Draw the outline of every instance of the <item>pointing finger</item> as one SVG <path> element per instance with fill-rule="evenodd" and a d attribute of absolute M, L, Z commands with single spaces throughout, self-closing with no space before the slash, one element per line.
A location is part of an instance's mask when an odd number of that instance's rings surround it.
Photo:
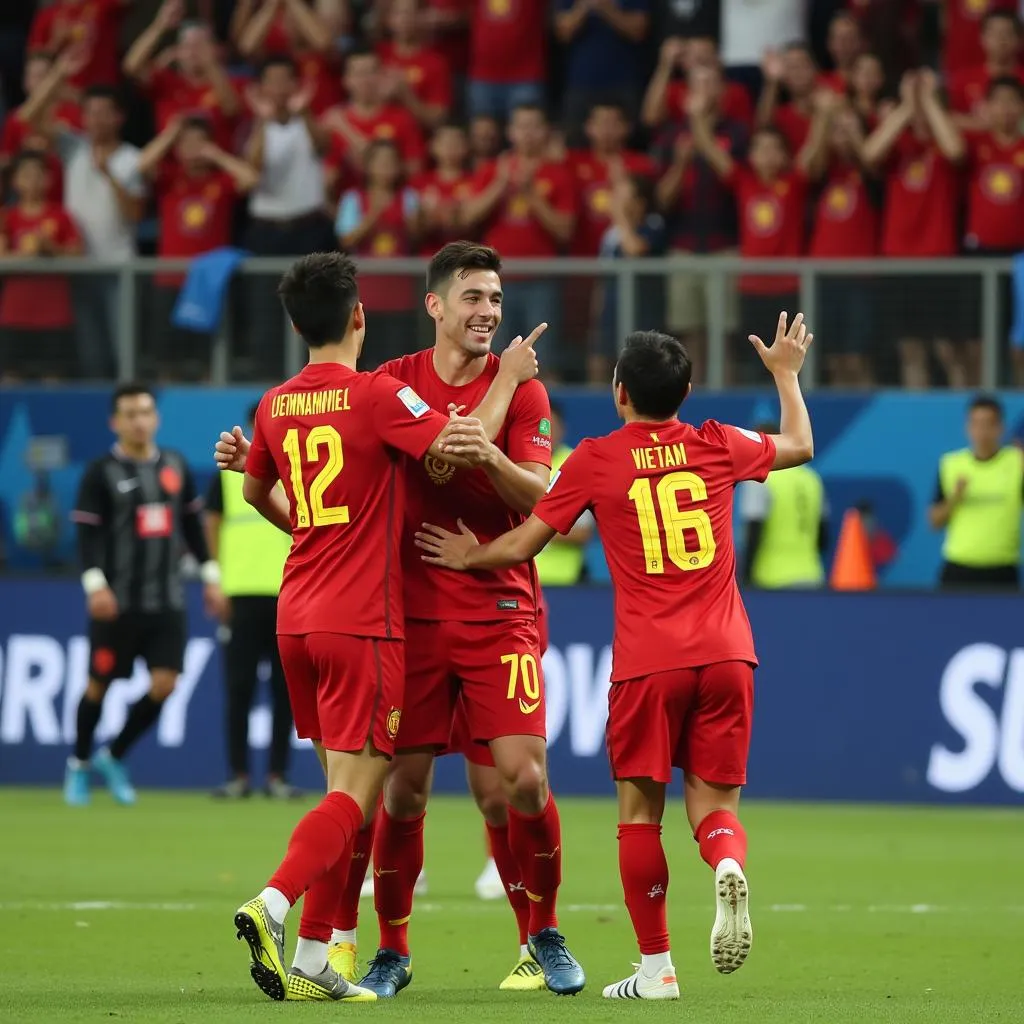
<path fill-rule="evenodd" d="M 536 327 L 527 338 L 525 344 L 528 346 L 532 347 L 541 336 L 548 329 L 548 324 L 545 321 Z"/>

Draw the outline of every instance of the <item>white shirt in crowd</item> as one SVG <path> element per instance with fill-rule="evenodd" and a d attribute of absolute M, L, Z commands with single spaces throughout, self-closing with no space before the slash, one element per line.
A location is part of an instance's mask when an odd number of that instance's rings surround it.
<path fill-rule="evenodd" d="M 102 172 L 97 169 L 89 140 L 77 134 L 66 133 L 61 136 L 60 147 L 64 163 L 64 206 L 80 229 L 87 255 L 110 261 L 126 261 L 136 254 L 136 225 L 122 216 L 113 187 Z M 109 174 L 132 196 L 141 199 L 146 193 L 145 183 L 138 169 L 140 149 L 122 141 L 108 161 Z"/>
<path fill-rule="evenodd" d="M 254 217 L 271 220 L 291 219 L 312 213 L 322 207 L 324 194 L 324 177 L 322 163 L 303 119 L 296 117 L 285 123 L 269 122 L 265 127 L 262 174 L 258 186 L 250 195 L 249 212 Z"/>
<path fill-rule="evenodd" d="M 722 0 L 721 13 L 721 56 L 724 67 L 759 66 L 766 50 L 779 49 L 792 42 L 806 40 L 806 0 Z"/>

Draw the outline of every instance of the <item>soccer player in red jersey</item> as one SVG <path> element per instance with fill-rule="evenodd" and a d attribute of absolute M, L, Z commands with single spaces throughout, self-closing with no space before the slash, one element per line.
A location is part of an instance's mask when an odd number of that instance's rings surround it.
<path fill-rule="evenodd" d="M 606 744 L 619 798 L 619 863 L 626 903 L 639 941 L 642 962 L 634 975 L 603 990 L 606 998 L 672 999 L 680 995 L 670 951 L 665 902 L 669 876 L 660 836 L 666 789 L 675 766 L 684 769 L 686 812 L 702 857 L 715 872 L 717 911 L 711 935 L 711 957 L 720 973 L 730 973 L 745 961 L 752 939 L 745 874 L 746 835 L 737 815 L 750 738 L 755 656 L 750 628 L 736 582 L 731 520 L 734 484 L 745 479 L 763 480 L 771 470 L 803 464 L 813 456 L 812 431 L 797 377 L 811 338 L 799 314 L 789 329 L 782 313 L 772 347 L 750 338 L 777 385 L 782 415 L 782 434 L 769 436 L 709 421 L 698 429 L 678 420 L 678 408 L 690 391 L 691 363 L 679 340 L 653 331 L 630 334 L 614 375 L 615 402 L 626 425 L 605 437 L 584 440 L 562 466 L 526 523 L 482 546 L 462 522 L 459 535 L 430 524 L 416 535 L 426 563 L 473 572 L 495 570 L 529 561 L 559 532 L 567 533 L 585 509 L 591 509 L 605 544 L 615 595 L 616 619 Z"/>
<path fill-rule="evenodd" d="M 401 455 L 443 466 L 456 457 L 442 447 L 449 419 L 430 409 L 411 388 L 384 372 L 358 373 L 355 369 L 366 329 L 351 259 L 334 252 L 304 257 L 284 276 L 279 291 L 288 316 L 310 350 L 309 363 L 298 375 L 266 393 L 257 410 L 253 440 L 245 463 L 244 496 L 262 515 L 293 537 L 279 598 L 278 639 L 298 735 L 313 740 L 327 777 L 327 796 L 295 827 L 286 856 L 261 893 L 236 911 L 235 926 L 250 948 L 252 979 L 272 999 L 373 1001 L 376 993 L 347 984 L 328 962 L 328 944 L 337 897 L 333 868 L 347 856 L 353 837 L 377 805 L 402 713 L 405 666 L 402 573 L 399 565 L 405 484 Z M 295 963 L 287 974 L 283 965 L 285 916 L 305 892 Z M 483 437 L 479 420 L 460 420 L 464 438 Z"/>

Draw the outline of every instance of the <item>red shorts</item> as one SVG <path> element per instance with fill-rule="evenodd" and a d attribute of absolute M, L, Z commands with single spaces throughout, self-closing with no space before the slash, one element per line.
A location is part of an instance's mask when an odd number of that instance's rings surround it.
<path fill-rule="evenodd" d="M 369 740 L 380 753 L 392 756 L 402 712 L 405 662 L 403 641 L 377 639 L 332 633 L 314 633 L 305 635 L 278 635 L 278 644 L 298 737 L 319 740 L 327 750 L 361 751 Z"/>
<path fill-rule="evenodd" d="M 711 783 L 732 786 L 745 784 L 753 706 L 753 666 L 745 662 L 716 663 L 705 667 L 667 671 L 612 684 L 609 693 L 609 714 L 606 731 L 608 757 L 614 779 L 647 778 L 670 784 L 674 766 Z"/>
<path fill-rule="evenodd" d="M 537 623 L 525 619 L 483 623 L 458 621 L 434 622 L 406 620 L 407 667 L 404 716 L 397 749 L 433 746 L 453 750 L 451 743 L 457 707 L 462 706 L 465 721 L 458 749 L 485 744 L 495 738 L 510 735 L 546 735 L 546 710 Z"/>
<path fill-rule="evenodd" d="M 487 744 L 474 742 L 471 736 L 468 717 L 461 694 L 456 705 L 450 739 L 445 754 L 461 754 L 471 763 L 486 767 L 494 767 L 494 759 Z M 546 653 L 549 638 L 546 602 L 542 599 L 538 609 L 538 617 L 537 622 L 541 655 Z"/>

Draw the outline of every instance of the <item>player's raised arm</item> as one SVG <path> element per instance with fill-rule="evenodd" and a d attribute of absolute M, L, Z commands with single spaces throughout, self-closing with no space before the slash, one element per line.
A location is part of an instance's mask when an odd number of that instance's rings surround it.
<path fill-rule="evenodd" d="M 493 441 L 502 427 L 518 387 L 537 376 L 539 368 L 534 345 L 547 328 L 547 323 L 541 323 L 524 339 L 518 335 L 501 355 L 498 373 L 480 404 L 470 414 L 480 420 L 489 438 Z"/>
<path fill-rule="evenodd" d="M 427 563 L 461 571 L 475 570 L 495 570 L 509 567 L 532 560 L 557 533 L 554 529 L 532 514 L 523 524 L 483 545 L 479 544 L 475 536 L 460 519 L 458 523 L 461 533 L 455 534 L 431 524 L 423 524 L 421 531 L 415 533 L 415 544 L 425 552 L 421 557 Z"/>
<path fill-rule="evenodd" d="M 799 373 L 814 335 L 807 331 L 802 312 L 797 314 L 792 324 L 788 326 L 788 316 L 784 311 L 779 318 L 774 343 L 768 348 L 755 334 L 748 337 L 775 381 L 781 406 L 780 434 L 773 436 L 776 452 L 772 469 L 783 469 L 804 464 L 813 458 L 813 436 L 810 418 L 800 389 Z"/>

